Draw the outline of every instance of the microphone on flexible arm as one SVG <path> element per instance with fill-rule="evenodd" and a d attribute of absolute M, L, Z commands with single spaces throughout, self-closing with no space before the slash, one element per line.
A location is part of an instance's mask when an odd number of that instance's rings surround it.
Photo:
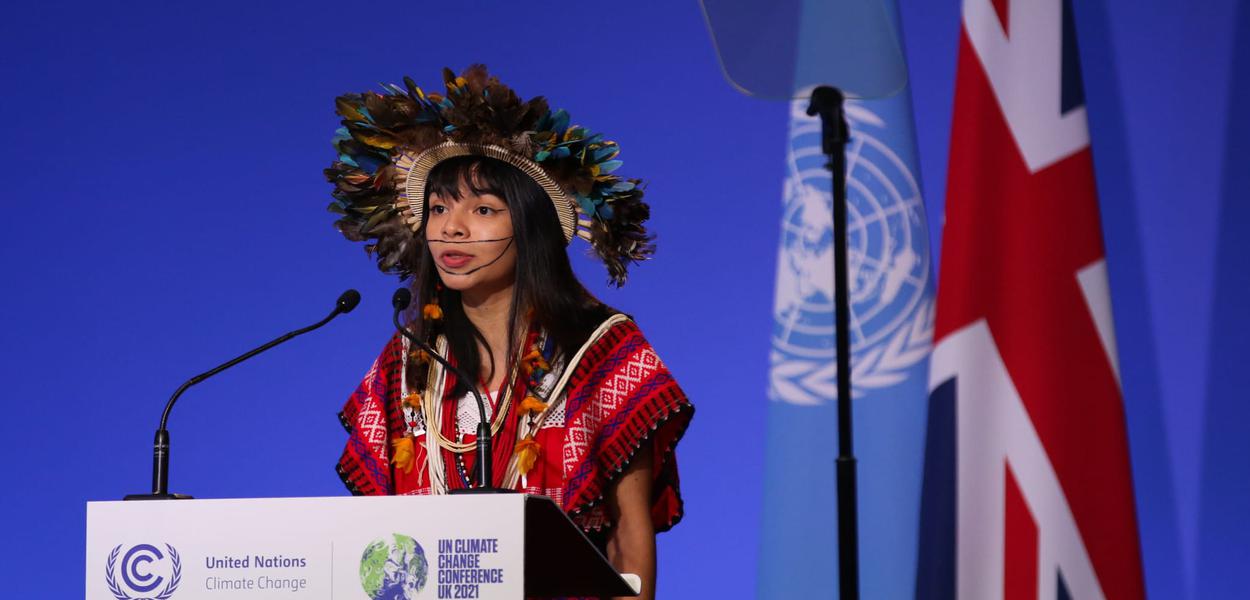
<path fill-rule="evenodd" d="M 357 290 L 349 289 L 340 295 L 332 312 L 322 320 L 310 326 L 290 332 L 208 371 L 195 376 L 182 384 L 169 399 L 165 407 L 155 436 L 154 449 L 152 494 L 133 494 L 125 496 L 124 500 L 183 499 L 188 499 L 192 496 L 168 493 L 169 458 L 170 454 L 170 437 L 166 425 L 174 403 L 188 388 L 222 371 L 290 339 L 321 327 L 339 315 L 349 313 L 359 304 L 361 297 Z"/>
<path fill-rule="evenodd" d="M 487 416 L 486 405 L 476 386 L 471 383 L 472 379 L 459 367 L 451 363 L 426 342 L 410 332 L 400 323 L 400 313 L 409 306 L 412 300 L 412 293 L 404 287 L 396 290 L 392 297 L 394 326 L 401 334 L 426 352 L 429 356 L 454 373 L 459 380 L 465 382 L 477 403 L 480 419 L 476 435 L 476 444 L 478 487 L 452 490 L 451 494 L 466 493 L 509 493 L 513 491 L 494 487 L 492 475 L 492 454 L 490 422 Z"/>

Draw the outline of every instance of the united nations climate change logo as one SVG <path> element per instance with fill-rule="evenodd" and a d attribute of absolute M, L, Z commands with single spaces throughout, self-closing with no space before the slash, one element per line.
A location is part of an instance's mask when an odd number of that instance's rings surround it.
<path fill-rule="evenodd" d="M 414 538 L 400 534 L 393 534 L 393 543 L 389 543 L 384 539 L 375 540 L 367 546 L 362 555 L 360 570 L 361 582 L 364 590 L 371 600 L 414 600 L 427 583 L 428 563 L 423 548 Z"/>
<path fill-rule="evenodd" d="M 155 545 L 145 543 L 132 546 L 122 554 L 123 545 L 116 546 L 110 553 L 106 561 L 106 583 L 113 596 L 118 600 L 169 600 L 173 595 L 181 582 L 181 566 L 179 554 L 173 546 L 165 543 L 163 551 Z"/>
<path fill-rule="evenodd" d="M 929 290 L 930 271 L 927 233 L 918 183 L 907 164 L 883 140 L 898 132 L 861 102 L 847 101 L 846 111 L 852 134 L 847 150 L 848 258 L 853 393 L 860 397 L 872 389 L 893 386 L 909 378 L 928 353 L 933 332 L 933 303 Z M 821 152 L 820 121 L 805 114 L 806 101 L 792 103 L 781 251 L 779 257 L 771 356 L 770 395 L 776 400 L 799 405 L 816 405 L 836 399 L 836 381 L 831 179 Z"/>

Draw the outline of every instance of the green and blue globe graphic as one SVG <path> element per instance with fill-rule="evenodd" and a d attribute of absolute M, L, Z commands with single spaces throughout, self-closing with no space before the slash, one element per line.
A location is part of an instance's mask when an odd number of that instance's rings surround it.
<path fill-rule="evenodd" d="M 393 542 L 389 543 L 385 538 L 376 540 L 369 544 L 362 554 L 360 572 L 362 587 L 371 600 L 415 600 L 418 594 L 426 585 L 428 573 L 428 563 L 423 548 L 414 538 L 400 534 L 392 534 Z"/>

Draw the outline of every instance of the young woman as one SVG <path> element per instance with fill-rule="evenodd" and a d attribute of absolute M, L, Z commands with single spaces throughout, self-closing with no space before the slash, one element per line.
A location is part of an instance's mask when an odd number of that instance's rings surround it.
<path fill-rule="evenodd" d="M 541 97 L 524 102 L 480 67 L 471 67 L 459 77 L 445 70 L 446 94 L 427 94 L 405 78 L 406 87 L 388 86 L 387 93 L 348 94 L 336 100 L 343 124 L 334 141 L 340 157 L 325 173 L 335 186 L 333 210 L 343 215 L 335 225 L 351 240 L 364 241 L 383 271 L 406 277 L 417 303 L 408 314 L 407 328 L 467 372 L 463 381 L 399 335 L 392 338 L 340 415 L 351 436 L 337 469 L 349 488 L 358 494 L 441 494 L 475 483 L 475 436 L 481 417 L 470 390 L 474 388 L 486 399 L 494 446 L 493 485 L 551 497 L 598 543 L 618 570 L 642 576 L 644 598 L 655 597 L 655 533 L 672 527 L 683 515 L 674 452 L 694 409 L 632 321 L 594 298 L 574 276 L 564 247 L 576 236 L 589 241 L 618 286 L 624 283 L 628 264 L 647 258 L 654 248 L 642 224 L 650 216 L 637 182 L 615 176 L 617 144 L 570 123 L 564 111 L 550 111 Z"/>

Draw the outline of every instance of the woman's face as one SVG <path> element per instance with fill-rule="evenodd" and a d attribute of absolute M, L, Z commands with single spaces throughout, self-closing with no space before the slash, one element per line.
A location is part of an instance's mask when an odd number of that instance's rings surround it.
<path fill-rule="evenodd" d="M 509 287 L 514 283 L 517 254 L 514 243 L 512 222 L 508 206 L 502 198 L 490 193 L 478 195 L 462 184 L 459 199 L 430 195 L 426 231 L 428 246 L 443 283 L 448 288 L 472 295 L 485 296 Z"/>

